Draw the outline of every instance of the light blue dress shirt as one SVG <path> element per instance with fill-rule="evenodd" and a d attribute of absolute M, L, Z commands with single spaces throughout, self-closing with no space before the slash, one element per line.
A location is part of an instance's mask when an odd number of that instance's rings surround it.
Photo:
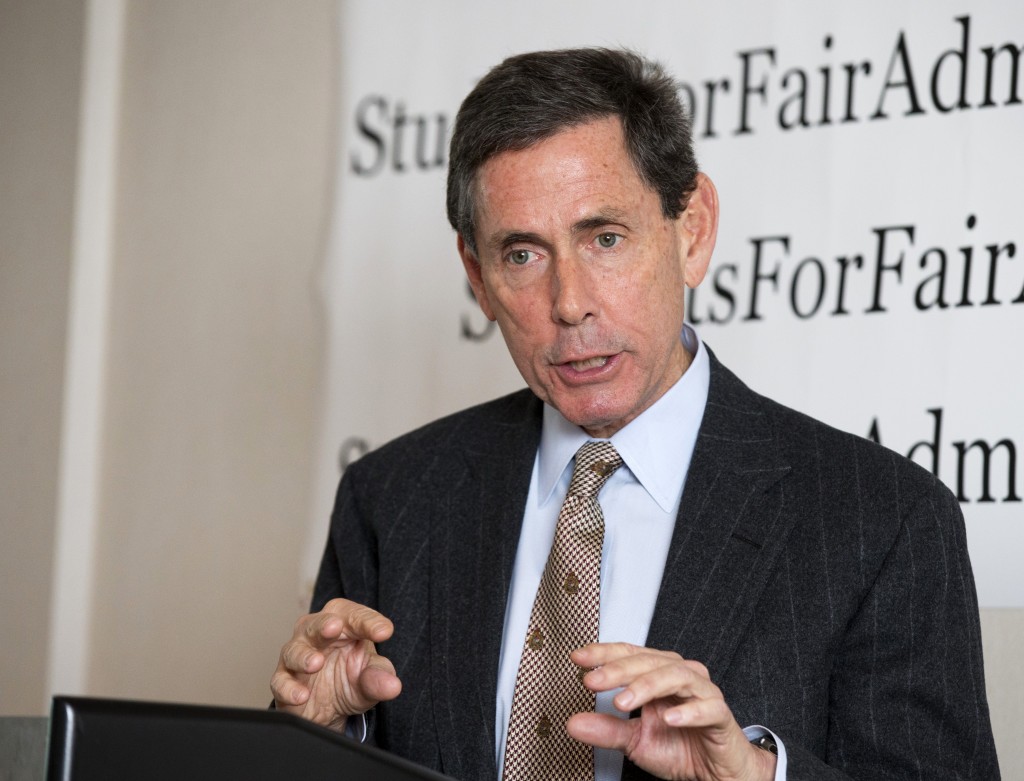
<path fill-rule="evenodd" d="M 600 641 L 645 644 L 687 475 L 707 399 L 710 376 L 709 359 L 695 332 L 687 326 L 680 338 L 694 359 L 682 377 L 649 408 L 610 438 L 624 463 L 609 479 L 599 495 L 606 529 L 601 567 Z M 496 754 L 500 777 L 516 675 L 534 601 L 554 535 L 558 514 L 570 484 L 573 458 L 580 446 L 593 438 L 545 404 L 541 439 L 534 465 L 513 572 L 506 611 L 498 677 L 496 717 Z M 621 776 L 622 753 L 598 748 L 595 752 L 596 781 L 613 781 Z M 597 694 L 596 712 L 626 717 L 612 706 L 615 691 Z M 780 745 L 778 781 L 785 780 L 785 749 Z M 751 740 L 769 731 L 754 726 L 745 730 Z"/>

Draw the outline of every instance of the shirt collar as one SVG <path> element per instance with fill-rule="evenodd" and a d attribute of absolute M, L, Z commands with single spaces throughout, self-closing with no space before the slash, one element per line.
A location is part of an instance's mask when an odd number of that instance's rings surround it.
<path fill-rule="evenodd" d="M 665 512 L 671 512 L 678 497 L 689 466 L 706 403 L 710 377 L 710 365 L 707 353 L 695 331 L 686 325 L 680 337 L 694 359 L 679 380 L 649 408 L 610 438 L 623 460 L 624 465 Z M 538 501 L 542 505 L 549 501 L 556 486 L 580 446 L 592 438 L 584 430 L 568 421 L 552 406 L 545 403 L 541 441 L 538 454 L 537 471 Z"/>

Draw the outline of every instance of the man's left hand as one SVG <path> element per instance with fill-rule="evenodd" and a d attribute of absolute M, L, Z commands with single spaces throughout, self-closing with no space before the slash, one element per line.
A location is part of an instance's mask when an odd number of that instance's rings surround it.
<path fill-rule="evenodd" d="M 586 646 L 573 652 L 570 658 L 583 668 L 595 668 L 585 675 L 584 684 L 596 693 L 624 687 L 614 698 L 615 707 L 625 712 L 641 709 L 641 717 L 624 720 L 608 714 L 580 713 L 570 717 L 567 725 L 570 736 L 587 744 L 621 751 L 633 763 L 659 778 L 695 781 L 772 781 L 777 757 L 750 744 L 704 665 L 671 652 L 648 649 L 623 643 L 600 643 Z"/>

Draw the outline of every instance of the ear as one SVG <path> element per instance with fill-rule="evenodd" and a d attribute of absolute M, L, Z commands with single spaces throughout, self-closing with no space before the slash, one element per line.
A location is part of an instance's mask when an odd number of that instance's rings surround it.
<path fill-rule="evenodd" d="M 490 321 L 495 321 L 496 318 L 487 293 L 483 278 L 481 265 L 475 254 L 465 242 L 460 233 L 457 238 L 457 247 L 471 287 L 478 304 L 485 315 Z"/>
<path fill-rule="evenodd" d="M 707 272 L 716 242 L 719 213 L 719 207 L 717 191 L 711 180 L 704 173 L 698 173 L 695 188 L 690 196 L 686 210 L 680 215 L 677 221 L 684 269 L 684 279 L 687 286 L 693 289 L 699 285 Z"/>

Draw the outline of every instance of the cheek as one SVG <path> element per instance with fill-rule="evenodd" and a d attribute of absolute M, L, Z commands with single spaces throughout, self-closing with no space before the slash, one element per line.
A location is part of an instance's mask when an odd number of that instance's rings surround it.
<path fill-rule="evenodd" d="M 513 290 L 507 286 L 495 289 L 491 296 L 499 323 L 507 333 L 528 334 L 541 330 L 546 322 L 550 320 L 550 310 L 546 310 L 542 296 L 532 289 Z"/>
<path fill-rule="evenodd" d="M 634 321 L 649 348 L 657 352 L 662 350 L 663 345 L 670 347 L 677 341 L 684 322 L 684 312 L 685 292 L 683 288 L 669 284 L 667 280 L 662 280 L 653 291 L 649 288 L 633 301 L 633 311 L 637 313 Z"/>
<path fill-rule="evenodd" d="M 545 317 L 539 305 L 514 296 L 512 300 L 502 300 L 496 307 L 496 319 L 511 356 L 522 372 L 527 367 L 552 339 L 548 331 L 549 317 Z"/>

